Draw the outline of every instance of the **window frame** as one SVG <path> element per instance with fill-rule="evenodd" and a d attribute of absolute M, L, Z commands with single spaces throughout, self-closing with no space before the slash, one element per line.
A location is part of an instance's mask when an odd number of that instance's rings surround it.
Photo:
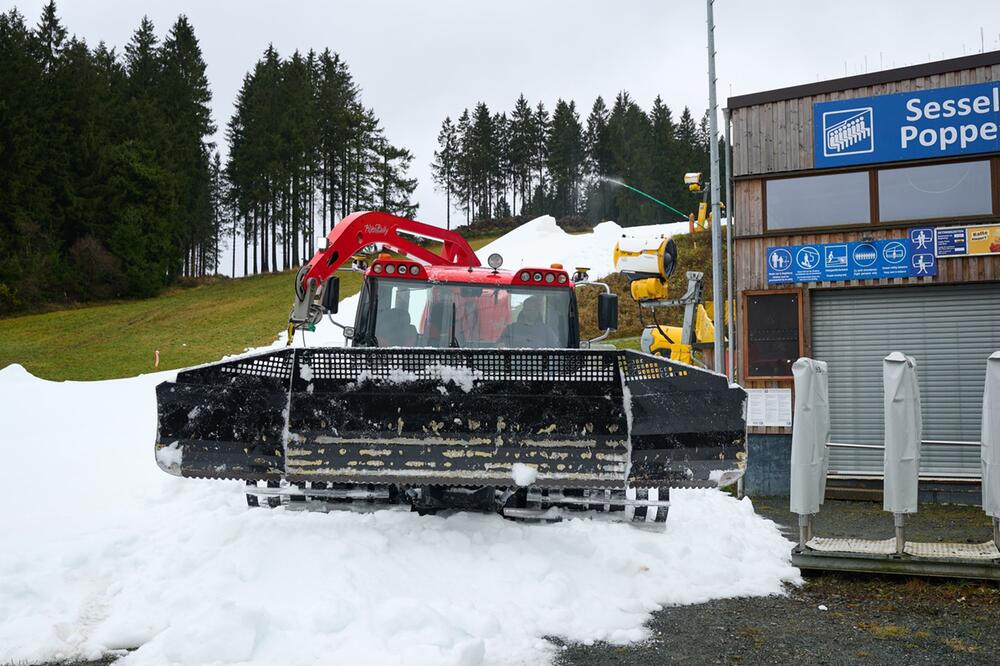
<path fill-rule="evenodd" d="M 854 230 L 907 227 L 917 225 L 960 224 L 982 220 L 987 221 L 1000 217 L 1000 157 L 988 154 L 978 154 L 954 157 L 897 162 L 838 169 L 813 169 L 792 173 L 757 176 L 762 179 L 761 196 L 761 208 L 763 236 L 785 236 L 824 233 L 839 233 Z M 985 214 L 908 219 L 882 222 L 880 218 L 878 176 L 879 171 L 903 168 L 981 161 L 988 161 L 990 170 L 992 212 Z M 866 223 L 845 223 L 841 225 L 813 226 L 773 229 L 768 228 L 767 185 L 770 180 L 782 180 L 809 176 L 864 172 L 869 173 L 870 211 L 870 221 Z"/>
<path fill-rule="evenodd" d="M 365 275 L 359 297 L 359 302 L 355 318 L 355 335 L 351 342 L 351 347 L 377 347 L 375 333 L 378 321 L 379 293 L 382 283 L 386 281 L 424 285 L 430 287 L 437 285 L 452 287 L 501 288 L 511 290 L 522 290 L 527 289 L 533 292 L 556 292 L 560 290 L 568 293 L 568 321 L 566 350 L 580 348 L 580 329 L 576 289 L 564 286 L 546 285 L 541 286 L 531 285 L 520 285 L 509 283 L 455 282 L 426 280 L 388 276 Z M 481 347 L 488 349 L 497 349 L 500 347 Z M 467 347 L 468 350 L 480 347 Z"/>
<path fill-rule="evenodd" d="M 905 162 L 897 164 L 887 165 L 872 169 L 872 185 L 879 194 L 875 200 L 880 206 L 881 202 L 880 184 L 879 177 L 880 173 L 885 172 L 926 167 L 943 166 L 952 164 L 975 163 L 986 163 L 989 170 L 989 175 L 991 202 L 991 210 L 987 212 L 961 216 L 949 215 L 931 218 L 913 218 L 895 219 L 882 222 L 880 208 L 873 211 L 873 218 L 880 224 L 891 225 L 930 221 L 980 219 L 985 216 L 997 215 L 997 159 L 988 156 L 984 156 L 979 159 L 968 158 L 960 160 L 938 161 L 930 163 L 921 163 L 917 164 Z"/>
<path fill-rule="evenodd" d="M 868 183 L 868 192 L 869 222 L 854 221 L 828 225 L 815 225 L 808 227 L 784 227 L 771 230 L 776 234 L 788 235 L 798 233 L 800 229 L 828 230 L 837 231 L 844 228 L 863 226 L 869 226 L 877 217 L 877 211 L 872 208 L 877 199 L 872 197 L 873 187 L 872 178 L 869 174 Z M 793 176 L 779 177 L 772 177 L 764 179 L 762 190 L 763 218 L 765 232 L 769 230 L 767 225 L 768 221 L 768 186 L 771 181 L 787 181 L 830 176 L 850 175 L 864 172 L 867 169 L 856 169 L 852 170 L 822 171 L 797 174 Z"/>
<path fill-rule="evenodd" d="M 804 303 L 805 289 L 798 287 L 784 287 L 773 289 L 747 290 L 742 291 L 742 319 L 744 323 L 742 327 L 742 345 L 743 353 L 741 373 L 745 382 L 758 381 L 786 381 L 794 378 L 790 371 L 788 375 L 750 375 L 750 342 L 749 337 L 750 324 L 749 303 L 750 297 L 785 295 L 791 294 L 797 296 L 798 355 L 799 359 L 805 355 Z"/>

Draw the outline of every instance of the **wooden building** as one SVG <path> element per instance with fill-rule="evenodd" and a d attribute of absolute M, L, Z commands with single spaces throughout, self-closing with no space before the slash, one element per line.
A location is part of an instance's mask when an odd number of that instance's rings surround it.
<path fill-rule="evenodd" d="M 1000 350 L 1000 100 L 1000 51 L 729 98 L 734 206 L 734 278 L 737 291 L 738 381 L 748 388 L 792 388 L 791 363 L 801 355 L 828 361 L 832 428 L 830 477 L 876 480 L 882 476 L 882 357 L 899 350 L 916 358 L 923 405 L 922 479 L 947 482 L 978 480 L 983 380 L 988 353 Z M 767 426 L 751 428 L 747 492 L 787 494 L 791 428 Z"/>

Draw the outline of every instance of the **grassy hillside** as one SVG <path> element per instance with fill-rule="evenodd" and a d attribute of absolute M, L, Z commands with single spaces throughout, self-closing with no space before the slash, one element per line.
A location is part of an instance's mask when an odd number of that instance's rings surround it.
<path fill-rule="evenodd" d="M 49 379 L 102 379 L 127 376 L 153 371 L 154 350 L 160 350 L 160 369 L 172 369 L 206 362 L 252 347 L 270 343 L 284 326 L 291 303 L 294 274 L 290 272 L 237 279 L 219 279 L 200 286 L 172 289 L 155 298 L 90 306 L 0 320 L 0 367 L 17 361 L 35 375 Z M 348 296 L 360 288 L 360 275 L 342 274 L 341 295 Z"/>
<path fill-rule="evenodd" d="M 294 272 L 288 272 L 238 279 L 217 278 L 198 286 L 170 289 L 155 298 L 93 305 L 0 320 L 0 368 L 18 362 L 38 377 L 55 380 L 95 380 L 129 376 L 153 371 L 154 350 L 160 350 L 160 369 L 173 369 L 213 361 L 223 356 L 270 343 L 285 326 L 292 301 Z M 340 273 L 342 299 L 354 294 L 360 289 L 361 275 L 354 273 Z M 473 248 L 478 249 L 492 241 L 492 236 L 469 241 Z"/>
<path fill-rule="evenodd" d="M 216 278 L 198 286 L 172 289 L 155 298 L 88 306 L 0 320 L 0 367 L 19 362 L 35 375 L 52 380 L 94 380 L 129 376 L 153 371 L 154 350 L 160 350 L 160 369 L 180 368 L 216 360 L 221 357 L 272 342 L 285 325 L 292 300 L 293 272 L 234 279 Z M 669 283 L 672 295 L 683 294 L 686 270 L 706 271 L 706 284 L 710 284 L 710 250 L 707 234 L 696 237 L 677 236 L 680 267 Z M 616 274 L 607 280 L 620 296 L 620 327 L 615 336 L 622 339 L 621 346 L 636 346 L 640 330 L 636 305 L 628 295 L 626 281 Z M 590 288 L 579 291 L 581 337 L 597 336 L 595 316 L 597 289 Z M 344 299 L 360 290 L 360 274 L 341 273 L 341 295 Z M 492 241 L 493 237 L 471 239 L 472 248 L 478 249 Z M 680 323 L 681 308 L 666 317 L 668 323 Z"/>

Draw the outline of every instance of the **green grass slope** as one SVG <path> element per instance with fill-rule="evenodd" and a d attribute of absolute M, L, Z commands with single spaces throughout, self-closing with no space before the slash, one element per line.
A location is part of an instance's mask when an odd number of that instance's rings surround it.
<path fill-rule="evenodd" d="M 219 278 L 194 287 L 173 288 L 154 298 L 94 305 L 0 320 L 0 368 L 17 362 L 37 376 L 52 380 L 94 380 L 124 377 L 153 371 L 154 351 L 160 350 L 160 370 L 173 369 L 214 361 L 226 355 L 271 343 L 285 326 L 292 301 L 294 272 L 290 272 L 235 279 Z M 671 279 L 671 295 L 678 296 L 684 292 L 684 270 L 706 271 L 706 285 L 710 285 L 710 249 L 707 233 L 696 237 L 676 236 L 679 252 L 679 269 Z M 616 343 L 620 346 L 637 348 L 640 329 L 637 313 L 638 308 L 627 293 L 627 282 L 617 274 L 606 279 L 619 294 L 620 328 L 612 337 L 627 338 Z M 582 338 L 596 337 L 596 289 L 590 288 L 578 292 Z M 342 299 L 359 292 L 361 281 L 359 273 L 340 273 Z M 493 236 L 469 240 L 476 251 L 493 240 Z M 680 323 L 681 308 L 666 317 L 668 323 Z"/>
<path fill-rule="evenodd" d="M 129 376 L 153 371 L 154 351 L 160 350 L 160 369 L 172 369 L 213 361 L 223 356 L 270 343 L 284 327 L 292 301 L 294 272 L 288 272 L 237 279 L 219 279 L 200 286 L 172 289 L 155 298 L 96 305 L 0 320 L 0 367 L 19 362 L 35 375 L 48 379 L 94 380 Z M 360 274 L 341 273 L 341 295 L 346 298 L 360 289 Z"/>
<path fill-rule="evenodd" d="M 154 351 L 160 350 L 160 370 L 173 369 L 214 361 L 224 356 L 271 343 L 285 326 L 293 298 L 294 271 L 236 279 L 211 279 L 198 286 L 171 289 L 154 298 L 93 305 L 0 320 L 0 368 L 18 362 L 34 375 L 51 380 L 95 380 L 125 377 L 154 371 Z M 341 271 L 341 299 L 359 292 L 361 283 L 360 274 Z M 492 241 L 493 236 L 470 240 L 470 245 L 477 250 Z"/>

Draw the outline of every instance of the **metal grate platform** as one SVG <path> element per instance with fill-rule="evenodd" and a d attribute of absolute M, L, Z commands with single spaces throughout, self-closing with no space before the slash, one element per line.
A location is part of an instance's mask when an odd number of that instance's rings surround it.
<path fill-rule="evenodd" d="M 904 549 L 905 553 L 915 557 L 942 559 L 984 560 L 988 561 L 1000 559 L 1000 551 L 992 540 L 985 543 L 978 544 L 962 543 L 952 543 L 906 542 Z"/>
<path fill-rule="evenodd" d="M 792 552 L 792 564 L 804 570 L 907 575 L 990 580 L 1000 581 L 1000 551 L 992 540 L 985 543 L 950 543 L 906 542 L 902 556 L 895 553 L 895 539 L 875 540 L 848 538 L 832 538 L 816 537 L 808 541 L 805 548 L 795 547 Z"/>
<path fill-rule="evenodd" d="M 891 555 L 895 553 L 896 547 L 894 538 L 882 540 L 874 540 L 854 538 L 837 538 L 815 537 L 806 544 L 809 549 L 822 553 L 833 552 L 872 555 Z"/>
<path fill-rule="evenodd" d="M 938 542 L 916 542 L 906 541 L 903 552 L 909 556 L 933 559 L 983 560 L 987 561 L 1000 559 L 1000 552 L 993 541 L 979 544 Z M 851 538 L 835 538 L 815 537 L 806 544 L 809 549 L 818 553 L 840 553 L 889 556 L 895 554 L 896 546 L 895 539 L 874 540 Z"/>

